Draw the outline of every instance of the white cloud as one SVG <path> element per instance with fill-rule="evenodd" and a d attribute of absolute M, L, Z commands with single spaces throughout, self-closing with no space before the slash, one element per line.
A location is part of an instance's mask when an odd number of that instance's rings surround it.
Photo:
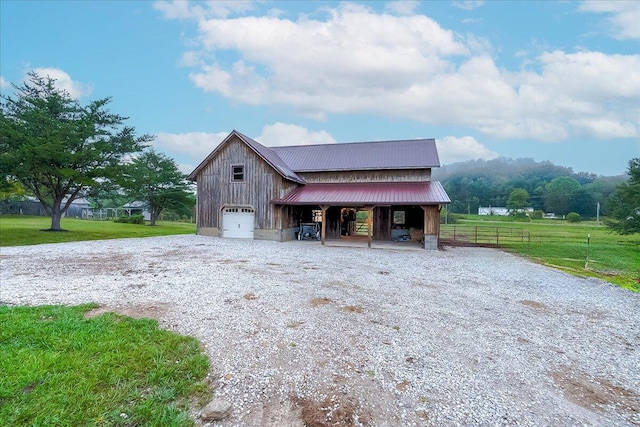
<path fill-rule="evenodd" d="M 81 83 L 73 80 L 67 72 L 57 68 L 50 67 L 46 68 L 36 68 L 31 71 L 36 73 L 41 77 L 49 77 L 56 80 L 55 85 L 58 89 L 65 90 L 72 98 L 77 99 L 85 96 L 89 96 L 93 91 L 93 86 Z"/>
<path fill-rule="evenodd" d="M 190 77 L 196 86 L 207 92 L 220 94 L 235 102 L 252 105 L 286 105 L 305 117 L 323 120 L 330 114 L 369 114 L 415 120 L 435 125 L 466 126 L 496 138 L 559 141 L 572 137 L 592 136 L 603 138 L 640 137 L 640 109 L 637 98 L 640 88 L 640 55 L 615 55 L 585 51 L 574 53 L 559 51 L 545 52 L 536 58 L 524 55 L 522 68 L 512 71 L 496 66 L 490 42 L 472 34 L 463 37 L 443 28 L 431 18 L 421 15 L 400 16 L 375 12 L 363 5 L 342 3 L 334 8 L 323 8 L 324 19 L 303 16 L 293 20 L 270 16 L 250 16 L 231 19 L 199 19 L 198 24 L 201 45 L 184 55 L 182 63 L 193 67 Z M 225 62 L 225 52 L 232 52 L 233 62 Z"/>
<path fill-rule="evenodd" d="M 255 138 L 258 142 L 269 147 L 280 146 L 299 145 L 322 144 L 336 143 L 335 139 L 327 131 L 310 131 L 304 127 L 292 124 L 288 124 L 277 122 L 273 124 L 264 126 L 259 137 Z"/>
<path fill-rule="evenodd" d="M 11 87 L 11 85 L 4 77 L 0 76 L 0 89 L 7 89 Z"/>
<path fill-rule="evenodd" d="M 199 164 L 207 155 L 211 153 L 228 134 L 228 132 L 209 133 L 201 132 L 195 132 L 179 134 L 161 133 L 156 134 L 155 140 L 151 143 L 157 150 L 163 152 L 172 157 L 188 158 L 187 166 L 194 164 Z M 187 172 L 191 172 L 192 169 Z"/>
<path fill-rule="evenodd" d="M 474 137 L 466 136 L 459 138 L 452 136 L 448 136 L 436 140 L 436 143 L 440 159 L 442 164 L 454 163 L 468 160 L 483 159 L 492 159 L 498 157 L 499 155 L 478 142 Z"/>
<path fill-rule="evenodd" d="M 232 14 L 243 13 L 252 10 L 253 6 L 252 1 L 232 0 L 227 1 L 217 0 L 213 0 L 201 2 L 191 2 L 188 0 L 174 0 L 172 1 L 162 0 L 154 2 L 153 7 L 157 10 L 161 12 L 166 19 L 176 19 L 180 20 L 191 19 L 204 19 L 209 17 L 226 18 Z"/>
<path fill-rule="evenodd" d="M 177 161 L 180 170 L 186 174 L 191 173 L 230 133 L 224 131 L 215 133 L 197 132 L 178 134 L 160 132 L 156 134 L 155 140 L 151 143 L 152 147 Z M 301 126 L 277 122 L 263 127 L 260 136 L 253 138 L 266 146 L 276 146 L 336 143 L 335 139 L 326 131 L 311 131 Z"/>
<path fill-rule="evenodd" d="M 634 39 L 640 39 L 640 2 L 630 0 L 628 1 L 610 1 L 612 0 L 600 1 L 591 0 L 583 2 L 578 9 L 584 12 L 601 13 L 605 13 L 609 15 L 607 20 L 612 37 L 623 40 Z"/>
<path fill-rule="evenodd" d="M 482 6 L 485 2 L 484 0 L 454 0 L 452 3 L 453 6 L 464 10 L 472 10 Z"/>
<path fill-rule="evenodd" d="M 419 4 L 419 1 L 401 0 L 395 0 L 390 2 L 385 5 L 385 9 L 390 12 L 400 15 L 411 15 L 415 13 L 415 10 Z"/>

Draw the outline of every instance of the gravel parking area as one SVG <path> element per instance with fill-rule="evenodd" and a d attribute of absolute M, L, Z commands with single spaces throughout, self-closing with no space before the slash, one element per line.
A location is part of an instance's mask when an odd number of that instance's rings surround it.
<path fill-rule="evenodd" d="M 210 358 L 216 396 L 233 403 L 233 415 L 213 426 L 513 426 L 640 426 L 640 296 L 599 280 L 574 277 L 497 250 L 482 248 L 452 248 L 442 251 L 410 251 L 321 246 L 316 242 L 276 242 L 231 240 L 189 235 L 2 248 L 0 252 L 0 303 L 21 305 L 99 303 L 104 309 L 157 318 L 163 327 L 200 339 Z"/>

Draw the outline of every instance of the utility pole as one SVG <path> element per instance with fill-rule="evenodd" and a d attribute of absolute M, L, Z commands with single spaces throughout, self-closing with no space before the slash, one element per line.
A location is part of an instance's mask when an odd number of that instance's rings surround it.
<path fill-rule="evenodd" d="M 600 208 L 600 202 L 597 202 L 597 225 L 599 225 Z"/>

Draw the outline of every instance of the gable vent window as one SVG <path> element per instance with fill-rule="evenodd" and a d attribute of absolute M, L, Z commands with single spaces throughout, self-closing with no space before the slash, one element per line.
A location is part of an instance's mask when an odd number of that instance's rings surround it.
<path fill-rule="evenodd" d="M 244 180 L 244 166 L 242 165 L 236 165 L 232 166 L 232 181 L 235 182 L 243 182 Z"/>

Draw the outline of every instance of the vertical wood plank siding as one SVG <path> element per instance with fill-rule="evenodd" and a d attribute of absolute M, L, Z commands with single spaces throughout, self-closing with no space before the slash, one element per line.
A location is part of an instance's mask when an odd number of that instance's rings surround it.
<path fill-rule="evenodd" d="M 309 183 L 331 183 L 354 182 L 406 182 L 429 181 L 431 177 L 431 168 L 424 169 L 411 169 L 369 170 L 343 171 L 309 172 L 298 172 L 299 176 Z"/>
<path fill-rule="evenodd" d="M 424 210 L 425 219 L 424 224 L 424 234 L 431 235 L 438 235 L 440 219 L 439 210 L 439 206 L 426 206 L 423 208 Z"/>
<path fill-rule="evenodd" d="M 285 179 L 245 144 L 239 140 L 230 140 L 200 172 L 197 176 L 197 182 L 198 212 L 197 217 L 198 227 L 221 227 L 221 209 L 225 206 L 252 206 L 255 210 L 255 227 L 262 229 L 282 229 L 282 209 L 271 204 L 271 199 L 283 197 L 299 185 Z M 244 165 L 244 182 L 232 182 L 231 165 Z M 285 218 L 285 227 L 289 220 Z"/>

